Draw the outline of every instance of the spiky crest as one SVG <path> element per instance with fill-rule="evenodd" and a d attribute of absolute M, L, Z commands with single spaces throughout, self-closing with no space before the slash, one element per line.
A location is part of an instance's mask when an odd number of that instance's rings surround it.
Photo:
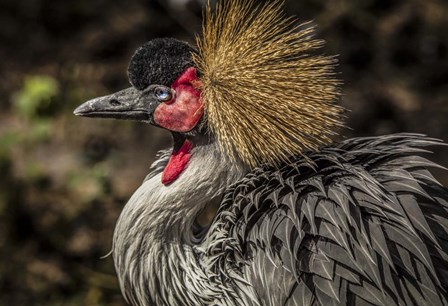
<path fill-rule="evenodd" d="M 193 55 L 193 59 L 201 75 L 202 87 L 202 97 L 210 129 L 216 137 L 222 149 L 233 158 L 238 157 L 248 165 L 253 166 L 265 162 L 277 164 L 292 155 L 308 150 L 315 150 L 331 141 L 330 137 L 336 128 L 342 125 L 341 114 L 342 108 L 335 103 L 339 96 L 339 81 L 335 78 L 334 68 L 336 61 L 334 57 L 310 54 L 325 43 L 313 37 L 314 28 L 308 23 L 300 24 L 293 18 L 283 16 L 283 0 L 276 0 L 256 6 L 253 0 L 226 0 L 218 3 L 213 10 L 209 2 L 205 11 L 202 37 L 197 37 L 198 53 Z"/>

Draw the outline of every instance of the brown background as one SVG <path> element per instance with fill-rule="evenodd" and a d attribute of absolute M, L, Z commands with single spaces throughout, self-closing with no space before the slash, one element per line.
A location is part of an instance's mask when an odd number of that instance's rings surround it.
<path fill-rule="evenodd" d="M 127 63 L 135 48 L 153 37 L 170 36 L 192 41 L 194 32 L 200 31 L 201 1 L 87 0 L 54 1 L 48 0 L 0 0 L 0 217 L 0 305 L 125 305 L 118 290 L 110 257 L 101 259 L 110 249 L 114 224 L 123 205 L 144 178 L 157 150 L 170 144 L 169 134 L 144 124 L 75 118 L 71 111 L 84 100 L 127 87 L 126 70 Z M 350 128 L 340 132 L 346 137 L 383 134 L 403 131 L 423 133 L 448 141 L 448 2 L 441 0 L 371 0 L 359 1 L 337 0 L 286 1 L 288 14 L 295 14 L 303 21 L 312 19 L 319 27 L 318 36 L 327 40 L 326 54 L 339 54 L 340 64 L 338 68 L 344 83 L 342 104 L 349 109 L 347 124 Z M 448 149 L 435 148 L 434 159 L 448 167 Z M 448 176 L 440 171 L 436 174 L 448 186 Z"/>

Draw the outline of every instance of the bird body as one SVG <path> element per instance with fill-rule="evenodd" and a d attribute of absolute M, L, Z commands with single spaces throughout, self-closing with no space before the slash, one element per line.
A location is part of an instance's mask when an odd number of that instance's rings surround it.
<path fill-rule="evenodd" d="M 111 95 L 88 101 L 75 110 L 75 114 L 83 116 L 138 120 L 169 130 L 173 136 L 173 148 L 160 153 L 148 176 L 123 209 L 114 233 L 112 254 L 122 293 L 129 304 L 137 306 L 167 305 L 448 305 L 448 190 L 436 181 L 427 169 L 439 166 L 418 155 L 427 151 L 427 146 L 440 145 L 439 141 L 415 134 L 400 134 L 366 138 L 353 138 L 335 144 L 330 137 L 342 123 L 342 110 L 337 104 L 339 83 L 334 74 L 334 58 L 312 54 L 323 44 L 312 37 L 312 29 L 307 26 L 295 26 L 295 20 L 281 15 L 281 1 L 276 0 L 257 6 L 250 0 L 228 0 L 212 9 L 209 4 L 206 10 L 203 36 L 198 38 L 198 49 L 174 39 L 155 39 L 138 48 L 131 61 L 128 72 L 132 87 Z M 196 221 L 199 214 L 213 203 L 218 203 L 218 210 L 208 225 L 202 226 Z"/>
<path fill-rule="evenodd" d="M 114 234 L 113 254 L 123 293 L 132 305 L 364 305 L 447 305 L 448 266 L 447 262 L 448 200 L 447 191 L 432 177 L 426 167 L 438 166 L 415 154 L 425 151 L 426 146 L 440 144 L 435 140 L 412 134 L 398 134 L 389 136 L 351 139 L 296 159 L 280 167 L 259 167 L 245 174 L 243 163 L 239 167 L 221 155 L 215 145 L 200 146 L 185 173 L 167 190 L 160 180 L 169 155 L 165 154 L 155 165 L 150 176 L 136 192 L 123 210 Z M 200 210 L 216 197 L 222 198 L 219 211 L 206 233 L 195 233 L 193 223 Z M 191 180 L 195 182 L 195 189 L 189 188 Z"/>

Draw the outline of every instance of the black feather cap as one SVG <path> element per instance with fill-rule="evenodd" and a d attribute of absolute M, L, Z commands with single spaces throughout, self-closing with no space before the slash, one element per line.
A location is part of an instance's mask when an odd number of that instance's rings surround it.
<path fill-rule="evenodd" d="M 137 49 L 130 62 L 128 69 L 128 74 L 131 84 L 137 89 L 142 90 L 152 84 L 171 86 L 174 81 L 189 67 L 193 66 L 192 55 L 194 50 L 188 43 L 172 38 L 157 38 L 146 43 Z"/>

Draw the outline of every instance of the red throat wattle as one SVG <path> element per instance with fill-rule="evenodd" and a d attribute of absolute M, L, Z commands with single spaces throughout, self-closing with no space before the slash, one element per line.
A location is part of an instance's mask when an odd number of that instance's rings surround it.
<path fill-rule="evenodd" d="M 154 119 L 156 124 L 173 132 L 185 133 L 191 131 L 198 123 L 204 112 L 204 108 L 201 99 L 200 90 L 196 87 L 200 82 L 195 68 L 190 67 L 173 83 L 171 87 L 174 91 L 175 95 L 173 99 L 159 105 L 154 112 Z M 162 174 L 162 184 L 167 185 L 175 181 L 187 167 L 191 156 L 192 144 L 189 140 L 185 139 L 180 148 L 175 145 L 174 149 L 169 161 Z"/>
<path fill-rule="evenodd" d="M 186 168 L 191 157 L 191 151 L 193 147 L 192 143 L 188 140 L 186 138 L 180 149 L 174 149 L 172 154 L 167 165 L 164 170 L 162 176 L 162 182 L 165 186 L 175 181 Z"/>

